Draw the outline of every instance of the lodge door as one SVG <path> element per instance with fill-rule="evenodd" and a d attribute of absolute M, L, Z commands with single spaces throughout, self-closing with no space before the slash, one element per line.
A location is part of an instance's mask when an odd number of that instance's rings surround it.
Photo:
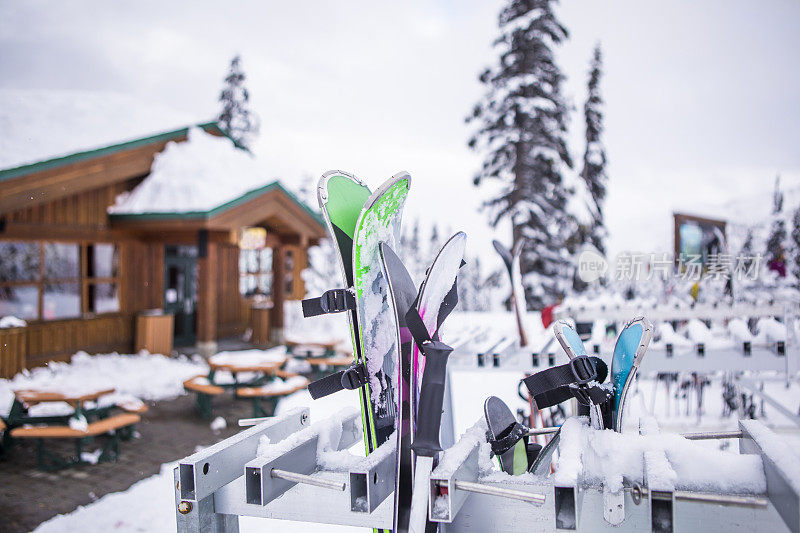
<path fill-rule="evenodd" d="M 174 344 L 179 346 L 194 344 L 196 337 L 197 279 L 197 246 L 168 245 L 165 247 L 164 266 L 164 308 L 166 312 L 174 315 Z"/>

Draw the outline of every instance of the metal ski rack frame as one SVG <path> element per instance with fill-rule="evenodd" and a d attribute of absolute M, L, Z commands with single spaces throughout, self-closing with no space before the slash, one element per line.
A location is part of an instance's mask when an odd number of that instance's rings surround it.
<path fill-rule="evenodd" d="M 712 494 L 674 490 L 648 484 L 650 465 L 646 460 L 642 479 L 626 480 L 625 490 L 615 495 L 604 494 L 601 487 L 580 484 L 558 486 L 549 478 L 524 477 L 521 481 L 490 482 L 478 479 L 479 444 L 459 445 L 458 458 L 449 459 L 447 473 L 434 470 L 430 477 L 429 513 L 433 521 L 439 522 L 441 533 L 484 532 L 518 532 L 521 524 L 539 531 L 629 531 L 670 533 L 674 531 L 697 531 L 720 532 L 768 530 L 772 533 L 800 532 L 800 463 L 786 455 L 775 435 L 758 421 L 740 421 L 739 431 L 710 434 L 693 434 L 693 438 L 738 438 L 740 453 L 761 455 L 767 483 L 767 493 L 758 495 Z M 239 516 L 258 517 L 390 529 L 393 522 L 395 454 L 377 451 L 347 471 L 321 471 L 316 461 L 316 440 L 319 434 L 310 423 L 307 409 L 298 409 L 270 419 L 182 460 L 174 470 L 177 529 L 179 533 L 238 533 Z M 343 419 L 339 449 L 345 449 L 362 438 L 357 412 Z M 261 459 L 255 456 L 262 435 L 274 443 L 286 441 L 277 457 Z"/>

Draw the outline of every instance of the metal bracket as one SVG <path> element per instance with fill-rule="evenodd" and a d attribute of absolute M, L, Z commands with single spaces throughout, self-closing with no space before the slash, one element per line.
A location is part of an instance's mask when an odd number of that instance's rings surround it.
<path fill-rule="evenodd" d="M 361 464 L 350 470 L 350 486 L 351 512 L 371 513 L 388 497 L 394 493 L 397 472 L 396 467 L 396 447 L 391 440 L 385 443 Z M 387 447 L 385 452 L 380 448 Z M 377 461 L 374 455 L 378 455 Z"/>
<path fill-rule="evenodd" d="M 262 435 L 266 436 L 273 442 L 283 439 L 308 423 L 309 412 L 307 408 L 293 410 L 282 416 L 274 417 L 270 420 L 257 425 L 185 458 L 179 463 L 180 497 L 184 500 L 200 500 L 212 494 L 221 487 L 241 476 L 241 465 L 246 459 L 256 456 L 259 439 Z"/>
<path fill-rule="evenodd" d="M 307 476 L 318 469 L 317 458 L 317 447 L 320 435 L 320 426 L 311 426 L 301 434 L 296 435 L 297 442 L 277 457 L 269 458 L 255 458 L 244 465 L 246 503 L 265 506 L 301 481 L 300 478 L 288 479 L 292 477 L 281 474 L 285 472 Z M 353 411 L 348 417 L 342 420 L 342 431 L 340 440 L 337 444 L 337 450 L 349 447 L 359 440 L 360 431 L 357 425 L 358 413 Z"/>

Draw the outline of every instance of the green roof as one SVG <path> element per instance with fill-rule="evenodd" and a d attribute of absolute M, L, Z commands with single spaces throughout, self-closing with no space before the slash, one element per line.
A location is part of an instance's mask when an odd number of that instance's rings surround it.
<path fill-rule="evenodd" d="M 208 219 L 231 208 L 235 207 L 272 190 L 278 190 L 285 194 L 318 223 L 325 228 L 325 223 L 320 213 L 312 209 L 277 180 L 262 187 L 247 192 L 236 198 L 207 211 L 161 212 L 131 214 L 123 213 L 116 214 L 111 212 L 110 216 L 114 220 L 172 220 L 176 219 L 193 220 L 199 220 Z"/>
<path fill-rule="evenodd" d="M 11 179 L 81 161 L 147 145 L 187 135 L 190 127 L 199 127 L 205 130 L 213 130 L 231 139 L 238 148 L 246 149 L 234 140 L 222 129 L 216 121 L 212 121 L 157 134 L 88 151 L 78 152 L 68 155 L 3 170 L 0 170 L 0 181 Z"/>

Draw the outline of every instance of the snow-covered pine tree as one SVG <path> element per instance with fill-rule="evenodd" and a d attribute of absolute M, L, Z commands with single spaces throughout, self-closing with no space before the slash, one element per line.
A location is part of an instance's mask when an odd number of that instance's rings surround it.
<path fill-rule="evenodd" d="M 500 37 L 494 42 L 499 51 L 499 62 L 481 74 L 479 80 L 489 88 L 466 121 L 479 124 L 478 130 L 468 143 L 470 147 L 485 154 L 483 164 L 473 181 L 477 186 L 486 180 L 498 180 L 501 185 L 500 193 L 486 202 L 494 227 L 503 219 L 511 222 L 513 243 L 525 236 L 530 242 L 520 257 L 528 307 L 538 308 L 554 303 L 562 297 L 572 282 L 573 264 L 565 244 L 575 230 L 575 221 L 567 209 L 569 192 L 563 176 L 573 165 L 566 145 L 568 106 L 560 90 L 564 77 L 556 64 L 552 48 L 568 37 L 567 29 L 556 19 L 553 9 L 554 0 L 510 0 L 499 14 Z"/>
<path fill-rule="evenodd" d="M 786 239 L 786 235 L 785 222 L 783 216 L 783 194 L 780 188 L 780 176 L 776 176 L 773 200 L 772 219 L 770 227 L 770 233 L 767 243 L 766 253 L 768 268 L 776 272 L 783 278 L 786 272 L 786 259 L 785 255 L 786 249 L 785 243 Z"/>
<path fill-rule="evenodd" d="M 459 273 L 458 280 L 459 308 L 463 311 L 492 311 L 497 299 L 497 292 L 501 284 L 502 272 L 498 270 L 484 275 L 479 256 L 465 257 L 466 264 Z"/>
<path fill-rule="evenodd" d="M 229 71 L 224 80 L 224 86 L 218 99 L 222 104 L 222 109 L 217 120 L 221 129 L 228 133 L 235 142 L 243 147 L 248 148 L 254 136 L 258 135 L 259 127 L 259 119 L 248 107 L 249 103 L 249 93 L 244 84 L 246 77 L 241 66 L 241 58 L 237 55 L 231 61 Z"/>
<path fill-rule="evenodd" d="M 797 288 L 800 289 L 800 206 L 793 212 L 792 225 L 791 236 L 793 252 L 792 273 L 794 275 Z"/>
<path fill-rule="evenodd" d="M 414 220 L 410 229 L 406 226 L 401 236 L 398 254 L 402 260 L 413 280 L 417 284 L 421 282 L 424 277 L 428 259 L 422 250 L 420 236 L 420 222 L 418 218 Z"/>
<path fill-rule="evenodd" d="M 426 257 L 424 262 L 426 266 L 431 264 L 443 245 L 444 245 L 444 239 L 441 234 L 438 225 L 434 223 L 431 230 L 431 236 L 429 241 L 428 256 Z"/>
<path fill-rule="evenodd" d="M 584 105 L 585 135 L 586 144 L 581 175 L 591 195 L 591 202 L 590 209 L 592 220 L 584 242 L 589 242 L 603 254 L 605 254 L 605 241 L 607 234 L 603 217 L 603 205 L 606 194 L 607 175 L 605 170 L 606 160 L 605 149 L 601 141 L 601 135 L 603 131 L 603 113 L 601 109 L 603 102 L 599 86 L 602 73 L 602 56 L 599 42 L 595 48 L 591 59 L 587 89 L 587 98 Z"/>

